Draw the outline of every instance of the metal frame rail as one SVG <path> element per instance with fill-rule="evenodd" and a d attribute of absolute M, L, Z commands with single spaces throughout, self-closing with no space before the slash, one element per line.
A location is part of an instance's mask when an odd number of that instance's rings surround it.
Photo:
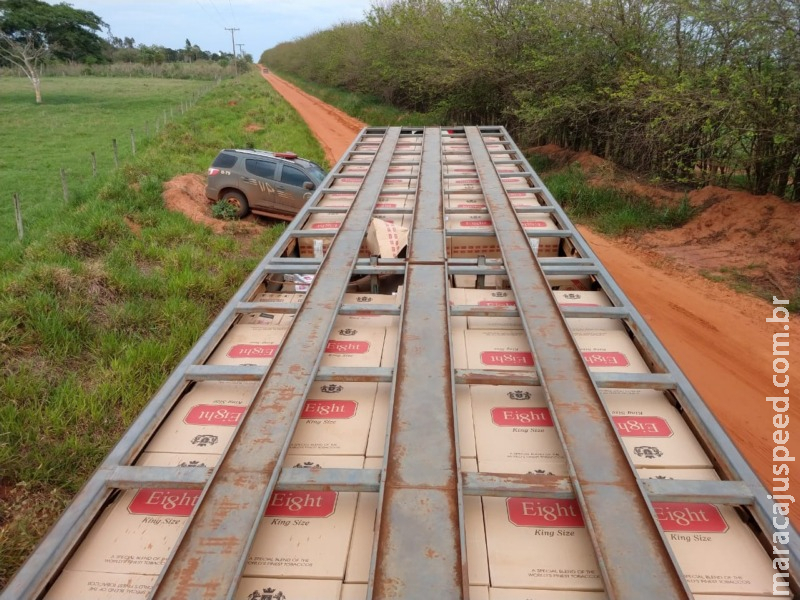
<path fill-rule="evenodd" d="M 265 506 L 274 490 L 293 489 L 379 492 L 379 522 L 373 548 L 368 598 L 382 599 L 420 597 L 457 598 L 468 597 L 463 504 L 464 495 L 577 499 L 580 503 L 609 597 L 623 599 L 692 597 L 652 511 L 651 501 L 690 501 L 740 505 L 752 516 L 764 536 L 770 533 L 772 507 L 764 487 L 658 340 L 603 267 L 502 127 L 457 128 L 447 133 L 468 142 L 462 157 L 476 168 L 503 260 L 447 258 L 447 240 L 460 234 L 445 229 L 446 216 L 461 211 L 444 208 L 442 129 L 365 128 L 298 216 L 150 402 L 0 596 L 0 600 L 40 599 L 117 490 L 147 487 L 203 488 L 200 498 L 152 592 L 150 598 L 233 598 Z M 453 387 L 458 383 L 541 385 L 545 393 L 568 459 L 570 477 L 461 473 Z M 391 382 L 390 419 L 383 469 L 283 469 L 283 461 L 313 380 Z M 633 387 L 669 390 L 728 481 L 641 481 L 627 458 L 596 388 Z M 133 466 L 135 460 L 192 381 L 206 381 L 259 381 L 252 402 L 215 469 Z M 354 275 L 374 278 L 386 274 L 405 276 L 402 306 L 371 306 L 368 313 L 400 316 L 396 365 L 390 368 L 319 367 L 336 315 L 363 314 L 366 309 L 342 304 L 347 284 Z M 535 358 L 536 373 L 453 369 L 450 333 L 452 316 L 520 316 Z M 371 218 L 387 211 L 375 207 L 390 165 L 417 166 L 419 175 L 408 175 L 416 198 L 407 259 L 358 259 L 359 248 Z M 589 374 L 563 317 L 601 317 L 623 319 L 654 374 Z M 204 365 L 240 313 L 265 310 L 297 314 L 269 367 Z M 457 274 L 506 275 L 518 301 L 515 309 L 449 305 L 448 278 Z M 558 308 L 545 277 L 556 275 L 592 275 L 614 304 L 607 308 Z M 345 214 L 323 260 L 285 256 L 289 248 L 313 234 L 300 229 L 308 217 L 318 212 Z M 518 215 L 550 213 L 561 229 L 541 235 L 562 238 L 574 247 L 578 256 L 537 258 Z M 250 302 L 268 276 L 287 273 L 316 274 L 302 304 Z M 342 177 L 362 177 L 348 210 L 318 206 L 325 193 L 342 192 L 335 182 Z M 534 188 L 504 189 L 498 165 L 515 164 Z M 513 191 L 536 192 L 546 203 L 538 208 L 513 209 L 508 194 Z M 800 557 L 796 530 L 792 526 L 789 552 L 794 565 Z M 369 164 L 365 175 L 345 174 L 345 166 Z M 503 151 L 488 150 L 485 138 L 500 139 Z M 414 141 L 415 150 L 397 150 L 401 140 Z"/>

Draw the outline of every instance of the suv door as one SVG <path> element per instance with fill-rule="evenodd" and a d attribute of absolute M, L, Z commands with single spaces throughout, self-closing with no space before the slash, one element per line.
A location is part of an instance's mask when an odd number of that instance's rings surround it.
<path fill-rule="evenodd" d="M 245 162 L 245 173 L 241 178 L 242 189 L 247 197 L 251 207 L 258 209 L 273 209 L 278 208 L 276 190 L 276 174 L 278 163 L 272 160 L 248 158 Z"/>
<path fill-rule="evenodd" d="M 316 185 L 310 177 L 300 168 L 289 164 L 282 164 L 279 176 L 279 182 L 276 183 L 276 200 L 281 210 L 295 214 L 300 210 L 311 196 Z M 305 187 L 305 183 L 310 183 L 312 188 Z"/>

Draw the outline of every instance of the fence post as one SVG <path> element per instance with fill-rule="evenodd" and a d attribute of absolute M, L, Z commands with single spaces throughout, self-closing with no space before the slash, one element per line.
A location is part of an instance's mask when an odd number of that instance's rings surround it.
<path fill-rule="evenodd" d="M 167 113 L 166 108 L 163 113 L 164 123 L 165 127 L 167 123 Z"/>
<path fill-rule="evenodd" d="M 96 155 L 94 151 L 91 152 L 92 173 L 93 177 L 97 177 L 97 168 Z"/>
<path fill-rule="evenodd" d="M 68 188 L 67 177 L 65 169 L 61 167 L 60 172 L 64 201 L 68 203 Z"/>
<path fill-rule="evenodd" d="M 115 163 L 115 167 L 118 168 L 119 166 L 118 154 L 117 141 L 115 137 L 112 141 L 113 150 Z"/>
<path fill-rule="evenodd" d="M 131 141 L 132 155 L 135 156 L 136 152 L 135 137 L 133 128 L 131 128 L 130 131 Z"/>
<path fill-rule="evenodd" d="M 22 217 L 19 198 L 19 194 L 14 192 L 13 197 L 13 201 L 15 210 L 17 231 L 20 242 L 22 240 L 24 235 Z"/>

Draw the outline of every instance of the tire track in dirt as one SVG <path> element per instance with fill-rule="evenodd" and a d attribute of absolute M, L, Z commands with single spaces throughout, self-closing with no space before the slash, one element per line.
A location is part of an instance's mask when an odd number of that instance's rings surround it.
<path fill-rule="evenodd" d="M 771 305 L 761 300 L 737 293 L 723 285 L 711 282 L 678 266 L 668 266 L 663 256 L 608 239 L 580 226 L 581 233 L 631 301 L 645 319 L 699 393 L 733 441 L 769 489 L 772 479 L 773 417 L 772 407 L 764 398 L 776 394 L 772 382 L 772 335 L 778 329 L 764 321 L 771 315 Z M 364 124 L 269 73 L 263 76 L 299 113 L 325 149 L 329 160 L 333 165 L 349 146 Z M 800 399 L 796 393 L 790 396 L 790 421 L 800 423 Z M 800 489 L 800 467 L 790 474 L 791 489 Z M 797 456 L 798 446 L 796 436 L 788 443 L 792 456 Z"/>

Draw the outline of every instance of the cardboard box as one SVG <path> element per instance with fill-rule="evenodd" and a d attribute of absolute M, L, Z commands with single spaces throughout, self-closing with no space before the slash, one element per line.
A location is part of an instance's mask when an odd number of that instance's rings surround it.
<path fill-rule="evenodd" d="M 233 325 L 217 346 L 206 362 L 211 365 L 267 365 L 271 363 L 285 335 L 287 330 L 264 325 Z"/>
<path fill-rule="evenodd" d="M 365 326 L 373 328 L 386 328 L 391 327 L 396 329 L 399 325 L 399 316 L 383 315 L 357 315 L 355 316 L 339 317 L 342 323 L 346 323 L 348 327 L 354 327 Z M 343 305 L 358 305 L 368 308 L 375 305 L 390 305 L 397 306 L 399 302 L 399 296 L 390 294 L 346 293 L 343 299 Z"/>
<path fill-rule="evenodd" d="M 347 190 L 356 191 L 361 185 L 364 179 L 364 177 L 357 174 L 351 174 L 350 176 L 340 177 L 334 179 L 330 187 L 331 189 L 340 190 Z"/>
<path fill-rule="evenodd" d="M 367 327 L 363 326 L 351 327 L 349 323 L 337 319 L 327 343 L 320 366 L 380 367 L 386 333 L 386 329 L 381 327 Z"/>
<path fill-rule="evenodd" d="M 316 455 L 288 454 L 284 460 L 284 468 L 325 468 L 359 469 L 364 468 L 364 460 L 363 456 L 322 454 Z"/>
<path fill-rule="evenodd" d="M 493 587 L 530 588 L 542 588 L 558 590 L 602 591 L 603 585 L 597 561 L 577 501 L 552 499 L 483 497 L 490 574 Z"/>
<path fill-rule="evenodd" d="M 500 248 L 496 236 L 449 236 L 450 244 L 450 258 L 472 258 L 483 255 L 487 258 L 501 258 Z M 476 214 L 472 215 L 452 215 L 447 224 L 447 231 L 494 232 L 494 226 L 490 216 L 486 214 Z M 549 215 L 522 215 L 520 219 L 522 226 L 527 232 L 548 231 L 556 231 L 560 229 Z M 561 239 L 553 237 L 547 237 L 537 238 L 533 236 L 532 240 L 538 240 L 538 250 L 537 255 L 541 257 L 557 257 Z"/>
<path fill-rule="evenodd" d="M 264 518 L 256 534 L 244 572 L 245 576 L 289 577 L 294 578 L 329 578 L 342 580 L 354 521 L 357 494 L 328 491 L 275 491 L 268 503 Z"/>
<path fill-rule="evenodd" d="M 466 305 L 464 291 L 466 290 L 458 288 L 448 288 L 448 300 L 450 308 L 459 305 Z M 452 316 L 451 314 L 449 324 L 450 330 L 462 330 L 467 328 L 467 317 L 461 316 Z"/>
<path fill-rule="evenodd" d="M 377 383 L 348 382 L 314 382 L 304 405 L 295 431 L 288 450 L 288 454 L 337 455 L 364 455 L 372 417 L 377 389 Z"/>
<path fill-rule="evenodd" d="M 608 297 L 602 291 L 573 291 L 555 290 L 553 295 L 560 307 L 609 307 L 613 305 Z M 626 331 L 622 321 L 618 319 L 600 318 L 566 318 L 567 323 L 572 331 L 587 330 L 613 330 Z"/>
<path fill-rule="evenodd" d="M 464 289 L 465 304 L 472 306 L 493 307 L 516 307 L 516 302 L 512 290 Z M 522 330 L 522 323 L 520 317 L 477 317 L 469 316 L 467 320 L 467 328 L 472 329 L 503 329 Z"/>
<path fill-rule="evenodd" d="M 240 581 L 239 586 L 234 596 L 234 600 L 339 600 L 342 586 L 341 581 L 333 580 L 260 578 L 256 577 L 243 577 Z"/>
<path fill-rule="evenodd" d="M 486 541 L 486 535 L 482 499 L 478 496 L 464 496 L 463 500 L 465 527 L 465 542 L 467 555 L 468 579 L 470 586 L 488 586 L 490 582 Z M 473 459 L 462 459 L 461 467 L 464 472 L 474 472 L 478 469 Z"/>
<path fill-rule="evenodd" d="M 445 209 L 474 209 L 478 211 L 486 208 L 485 198 L 483 194 L 465 193 L 447 193 L 445 201 Z M 446 214 L 446 220 L 454 219 L 459 216 L 456 214 Z"/>
<path fill-rule="evenodd" d="M 758 541 L 755 535 L 730 506 L 701 503 L 671 502 L 653 502 L 653 508 L 692 592 L 698 594 L 767 595 L 772 593 L 772 582 L 773 566 L 770 558 Z M 712 471 L 695 469 L 698 478 L 709 480 L 718 479 Z M 663 468 L 661 476 L 686 477 L 686 470 L 676 472 Z"/>
<path fill-rule="evenodd" d="M 467 368 L 472 369 L 507 370 L 519 370 L 532 371 L 534 367 L 534 359 L 525 334 L 520 331 L 468 330 L 465 331 Z M 456 362 L 456 368 L 465 368 L 460 366 Z"/>
<path fill-rule="evenodd" d="M 256 312 L 242 314 L 238 319 L 237 324 L 248 324 L 280 326 L 287 329 L 293 318 L 293 314 L 260 311 Z M 290 293 L 258 293 L 250 302 L 265 302 L 296 303 L 302 301 L 303 295 Z"/>
<path fill-rule="evenodd" d="M 178 538 L 201 493 L 200 489 L 151 489 L 127 490 L 102 512 L 99 518 L 67 564 L 66 570 L 147 575 L 158 575 Z"/>
<path fill-rule="evenodd" d="M 469 588 L 470 600 L 490 600 L 489 591 L 489 586 L 474 586 L 470 585 Z"/>
<path fill-rule="evenodd" d="M 367 460 L 371 457 L 378 457 L 382 458 L 384 456 L 388 426 L 390 417 L 389 410 L 391 391 L 391 383 L 379 383 L 375 400 L 375 406 L 367 444 L 366 454 Z"/>
<path fill-rule="evenodd" d="M 610 372 L 649 373 L 650 371 L 632 340 L 624 331 L 606 330 L 583 330 L 573 332 L 573 336 L 580 350 L 585 363 L 591 372 Z"/>
<path fill-rule="evenodd" d="M 523 191 L 517 191 L 513 192 L 508 192 L 507 195 L 511 203 L 514 208 L 532 208 L 546 205 L 546 203 L 540 195 L 532 191 L 531 192 Z"/>
<path fill-rule="evenodd" d="M 334 236 L 328 234 L 337 232 L 345 218 L 346 213 L 313 213 L 306 221 L 301 228 L 302 231 L 312 231 L 326 234 L 319 237 L 322 241 L 324 254 L 331 245 Z M 314 238 L 302 237 L 298 239 L 298 248 L 300 257 L 309 258 L 314 257 Z M 365 242 L 363 242 L 359 251 L 359 257 L 369 257 L 369 252 Z"/>
<path fill-rule="evenodd" d="M 161 425 L 146 447 L 148 452 L 175 453 L 221 454 L 224 450 L 251 402 L 258 388 L 258 382 L 223 382 L 205 381 L 196 383 L 192 389 L 182 397 Z"/>
<path fill-rule="evenodd" d="M 566 458 L 541 387 L 474 385 L 470 387 L 477 449 L 478 466 L 481 472 L 504 473 L 534 473 L 567 475 L 568 469 Z"/>
<path fill-rule="evenodd" d="M 468 458 L 476 458 L 476 443 L 473 416 L 472 402 L 470 395 L 470 386 L 459 384 L 455 386 L 456 408 L 457 413 L 456 415 L 459 437 L 459 452 L 461 457 Z"/>
<path fill-rule="evenodd" d="M 144 575 L 88 572 L 64 570 L 59 576 L 44 598 L 50 600 L 146 600 L 157 579 L 157 575 Z"/>
<path fill-rule="evenodd" d="M 497 588 L 489 588 L 489 600 L 608 600 L 608 596 L 603 592 L 588 592 L 522 589 Z"/>
<path fill-rule="evenodd" d="M 355 515 L 355 520 L 344 580 L 347 583 L 369 583 L 369 577 L 372 551 L 376 530 L 379 493 L 360 493 Z"/>
<path fill-rule="evenodd" d="M 448 235 L 449 249 L 449 258 L 474 258 L 478 256 L 484 256 L 488 258 L 502 258 L 500 248 L 495 236 L 456 236 Z M 468 232 L 481 233 L 487 232 L 494 233 L 494 226 L 490 216 L 484 213 L 468 215 L 462 214 L 450 215 L 446 223 L 447 233 L 464 231 Z"/>
<path fill-rule="evenodd" d="M 549 276 L 547 278 L 552 290 L 573 291 L 591 290 L 592 282 L 590 276 L 582 276 L 572 275 L 570 276 Z"/>
<path fill-rule="evenodd" d="M 342 587 L 340 600 L 367 600 L 368 586 L 367 584 L 350 584 L 344 583 Z"/>
<path fill-rule="evenodd" d="M 711 468 L 712 464 L 679 412 L 672 406 L 663 393 L 655 390 L 613 388 L 600 390 L 627 452 L 636 467 L 682 468 Z"/>
<path fill-rule="evenodd" d="M 221 458 L 221 454 L 204 454 L 188 452 L 155 452 L 145 451 L 139 456 L 135 462 L 136 466 L 192 467 L 205 468 L 207 469 L 215 467 Z M 220 449 L 220 451 L 224 449 L 223 445 Z"/>

